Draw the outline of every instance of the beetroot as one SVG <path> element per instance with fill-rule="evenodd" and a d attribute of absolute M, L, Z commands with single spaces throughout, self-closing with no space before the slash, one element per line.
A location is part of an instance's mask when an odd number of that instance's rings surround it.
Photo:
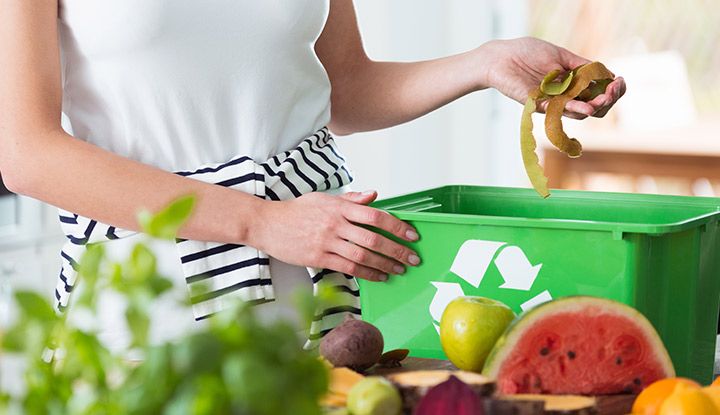
<path fill-rule="evenodd" d="M 322 340 L 320 346 L 320 354 L 335 367 L 346 367 L 362 373 L 380 361 L 384 346 L 384 340 L 379 330 L 371 324 L 363 321 L 348 317 L 344 322 L 333 329 Z"/>
<path fill-rule="evenodd" d="M 429 390 L 421 400 L 414 413 L 416 415 L 445 415 L 449 414 L 460 415 L 484 415 L 483 405 L 479 396 L 474 392 L 472 388 L 464 383 L 454 376 L 450 376 L 446 381 L 437 385 Z"/>

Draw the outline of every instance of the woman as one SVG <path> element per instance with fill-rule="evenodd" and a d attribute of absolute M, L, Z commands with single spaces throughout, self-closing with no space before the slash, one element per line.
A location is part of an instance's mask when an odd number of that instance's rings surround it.
<path fill-rule="evenodd" d="M 386 128 L 412 120 L 469 93 L 492 87 L 520 103 L 550 69 L 573 68 L 588 61 L 552 44 L 530 38 L 489 42 L 463 54 L 429 61 L 410 63 L 374 62 L 365 55 L 351 0 L 260 1 L 236 0 L 149 2 L 138 0 L 95 2 L 80 0 L 0 0 L 0 68 L 0 169 L 9 189 L 61 207 L 61 219 L 70 239 L 64 256 L 58 298 L 60 307 L 66 305 L 75 279 L 69 277 L 80 249 L 89 241 L 105 240 L 108 250 L 120 256 L 138 238 L 120 229 L 137 231 L 136 212 L 142 209 L 157 210 L 179 196 L 193 193 L 198 198 L 195 213 L 179 234 L 190 243 L 158 246 L 162 272 L 190 283 L 200 279 L 213 286 L 195 301 L 194 317 L 199 320 L 222 308 L 225 295 L 262 303 L 263 314 L 285 313 L 289 290 L 304 290 L 333 273 L 338 282 L 345 278 L 322 268 L 378 282 L 421 262 L 415 252 L 362 227 L 370 224 L 411 242 L 419 238 L 413 227 L 366 205 L 375 199 L 375 192 L 346 192 L 352 178 L 325 127 L 340 134 Z M 625 90 L 624 81 L 617 77 L 602 95 L 587 103 L 572 100 L 565 109 L 568 117 L 603 116 Z M 173 337 L 192 327 L 193 316 L 157 304 L 159 338 Z M 108 320 L 104 328 L 110 343 L 126 344 L 126 331 L 118 324 L 119 309 L 103 301 Z M 354 307 L 347 305 L 336 308 L 315 332 L 318 337 Z M 61 110 L 71 120 L 73 137 L 60 127 Z M 224 176 L 226 166 L 245 166 L 239 170 Z M 247 267 L 250 273 L 222 279 Z M 347 282 L 344 290 L 356 296 L 355 287 Z"/>

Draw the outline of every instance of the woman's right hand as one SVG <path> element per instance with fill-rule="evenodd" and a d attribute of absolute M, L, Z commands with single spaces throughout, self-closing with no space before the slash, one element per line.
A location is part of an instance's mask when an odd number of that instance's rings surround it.
<path fill-rule="evenodd" d="M 369 225 L 388 232 L 406 241 L 416 241 L 418 237 L 416 230 L 406 223 L 383 211 L 366 206 L 377 198 L 377 192 L 350 192 L 338 197 L 318 192 L 306 194 L 296 199 L 264 203 L 248 235 L 249 244 L 284 262 L 296 265 L 330 269 L 372 281 L 386 281 L 389 274 L 403 274 L 406 266 L 414 266 L 420 264 L 420 259 L 414 251 L 362 226 Z"/>

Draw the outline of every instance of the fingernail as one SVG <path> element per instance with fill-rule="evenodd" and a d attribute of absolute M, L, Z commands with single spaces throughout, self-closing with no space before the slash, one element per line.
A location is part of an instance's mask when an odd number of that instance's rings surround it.
<path fill-rule="evenodd" d="M 378 280 L 381 282 L 386 282 L 388 280 L 388 276 L 386 274 L 382 274 L 378 276 Z"/>
<path fill-rule="evenodd" d="M 411 241 L 415 241 L 419 239 L 419 235 L 414 231 L 413 230 L 409 230 L 407 231 L 406 232 L 406 238 Z"/>
<path fill-rule="evenodd" d="M 394 273 L 400 275 L 400 274 L 404 274 L 405 270 L 405 269 L 403 266 L 399 265 L 395 265 L 393 268 Z"/>
<path fill-rule="evenodd" d="M 408 262 L 412 265 L 416 266 L 416 265 L 420 264 L 420 258 L 416 255 L 410 255 L 408 258 Z"/>
<path fill-rule="evenodd" d="M 373 190 L 367 190 L 360 193 L 364 196 L 367 196 L 372 195 L 376 192 Z"/>

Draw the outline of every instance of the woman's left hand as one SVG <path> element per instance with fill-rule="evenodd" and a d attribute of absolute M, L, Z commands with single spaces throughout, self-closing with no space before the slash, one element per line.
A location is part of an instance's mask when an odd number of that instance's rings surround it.
<path fill-rule="evenodd" d="M 591 62 L 565 49 L 536 38 L 527 37 L 518 39 L 490 41 L 475 50 L 484 72 L 481 76 L 485 85 L 496 89 L 510 98 L 522 103 L 526 100 L 529 92 L 538 87 L 545 75 L 553 70 L 570 70 L 576 67 Z M 604 93 L 588 102 L 573 100 L 566 105 L 565 115 L 571 118 L 583 119 L 588 116 L 603 117 L 625 92 L 626 86 L 623 77 L 616 77 L 608 86 Z M 537 110 L 544 113 L 547 102 L 540 102 Z"/>

